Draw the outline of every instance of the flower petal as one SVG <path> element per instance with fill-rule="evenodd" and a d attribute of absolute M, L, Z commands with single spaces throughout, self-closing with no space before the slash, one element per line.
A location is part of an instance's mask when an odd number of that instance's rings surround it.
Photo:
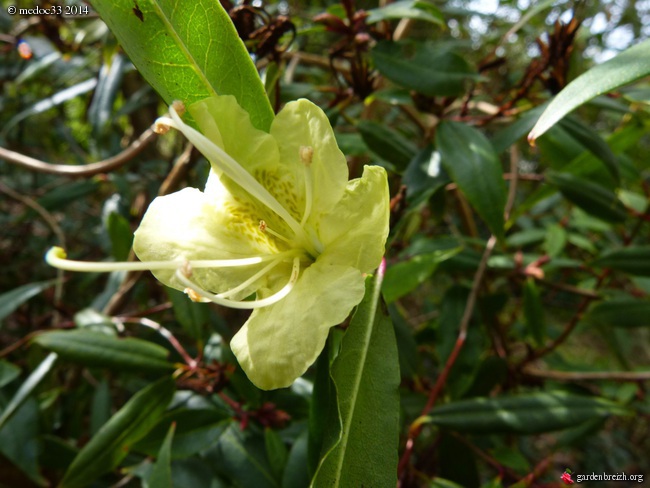
<path fill-rule="evenodd" d="M 271 126 L 270 133 L 277 140 L 280 152 L 280 159 L 284 168 L 288 167 L 293 171 L 298 171 L 301 176 L 299 180 L 304 181 L 304 165 L 300 156 L 300 149 L 304 146 L 309 146 L 314 150 L 310 166 L 311 176 L 313 180 L 312 215 L 327 212 L 339 201 L 343 194 L 348 178 L 348 167 L 345 157 L 338 147 L 329 119 L 320 107 L 305 99 L 301 99 L 286 104 L 284 108 L 278 113 Z"/>
<path fill-rule="evenodd" d="M 304 178 L 301 166 L 280 163 L 281 158 L 276 139 L 271 135 L 255 128 L 250 121 L 249 114 L 237 104 L 235 97 L 228 95 L 212 97 L 196 103 L 188 108 L 197 122 L 203 134 L 224 150 L 270 192 L 273 197 L 299 222 L 304 206 Z M 236 185 L 232 185 L 223 180 L 231 193 L 238 195 L 243 192 Z M 217 174 L 221 173 L 216 165 L 212 162 Z"/>
<path fill-rule="evenodd" d="M 378 266 L 385 251 L 385 244 L 389 229 L 389 193 L 386 172 L 384 168 L 377 166 L 365 166 L 362 177 L 349 181 L 343 196 L 330 213 L 322 217 L 319 223 L 319 236 L 324 246 L 323 254 L 318 258 L 331 262 L 355 267 L 363 273 L 369 273 Z"/>
<path fill-rule="evenodd" d="M 353 268 L 318 261 L 306 269 L 290 294 L 279 302 L 271 306 L 255 310 L 249 319 L 233 338 L 230 345 L 240 364 L 251 381 L 260 388 L 267 390 L 290 386 L 314 362 L 323 348 L 330 328 L 344 320 L 364 296 L 364 280 L 360 272 Z"/>
<path fill-rule="evenodd" d="M 220 185 L 218 179 L 211 178 L 209 196 L 195 188 L 186 188 L 178 192 L 154 199 L 135 233 L 133 248 L 140 261 L 197 260 L 233 259 L 278 253 L 278 249 L 270 236 L 260 231 L 259 222 Z M 217 292 L 225 291 L 244 281 L 266 264 L 252 266 L 216 269 L 195 269 L 192 278 L 200 287 Z M 152 273 L 165 285 L 182 290 L 183 286 L 176 281 L 173 270 L 157 270 Z M 238 296 L 246 296 L 256 290 L 255 286 L 241 292 Z"/>

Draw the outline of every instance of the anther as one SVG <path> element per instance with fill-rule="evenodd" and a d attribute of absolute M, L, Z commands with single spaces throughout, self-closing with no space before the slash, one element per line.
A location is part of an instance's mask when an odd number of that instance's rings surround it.
<path fill-rule="evenodd" d="M 179 100 L 176 100 L 172 102 L 171 107 L 180 116 L 182 116 L 185 112 L 186 111 L 185 106 L 183 102 Z"/>
<path fill-rule="evenodd" d="M 184 293 L 189 297 L 191 301 L 198 303 L 205 303 L 210 302 L 210 300 L 203 297 L 196 292 L 192 289 L 188 287 L 184 289 Z"/>
<path fill-rule="evenodd" d="M 154 132 L 162 135 L 168 133 L 171 127 L 167 124 L 167 123 L 160 119 L 157 119 L 154 123 L 153 128 Z"/>
<path fill-rule="evenodd" d="M 299 153 L 302 162 L 307 166 L 311 164 L 313 157 L 314 150 L 312 146 L 300 146 Z"/>
<path fill-rule="evenodd" d="M 185 261 L 182 265 L 180 269 L 184 276 L 188 277 L 186 278 L 191 278 L 192 274 L 192 268 L 189 262 L 190 261 Z"/>
<path fill-rule="evenodd" d="M 259 228 L 261 232 L 267 232 L 277 238 L 291 245 L 291 241 L 282 235 L 270 228 L 268 226 L 264 220 L 260 220 L 259 223 Z"/>

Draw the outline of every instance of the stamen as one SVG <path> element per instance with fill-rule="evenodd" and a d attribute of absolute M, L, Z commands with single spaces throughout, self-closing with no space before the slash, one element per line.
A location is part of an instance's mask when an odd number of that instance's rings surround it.
<path fill-rule="evenodd" d="M 311 167 L 311 165 L 304 164 L 304 168 L 305 190 L 305 209 L 300 224 L 303 228 L 310 215 L 312 207 L 313 193 L 313 177 Z"/>
<path fill-rule="evenodd" d="M 291 275 L 288 282 L 284 287 L 274 294 L 268 297 L 259 300 L 245 301 L 240 301 L 230 300 L 211 293 L 199 287 L 185 276 L 180 268 L 177 269 L 175 276 L 183 285 L 192 290 L 198 295 L 220 305 L 232 308 L 241 309 L 254 309 L 268 306 L 278 302 L 289 294 L 294 286 L 298 279 L 300 267 L 300 257 L 294 257 Z"/>
<path fill-rule="evenodd" d="M 295 256 L 303 252 L 298 249 L 292 249 L 274 254 L 235 259 L 197 260 L 179 260 L 136 262 L 93 262 L 69 260 L 63 248 L 54 246 L 45 254 L 45 261 L 51 266 L 69 271 L 86 272 L 140 271 L 163 270 L 174 270 L 180 267 L 188 265 L 192 268 L 216 268 L 249 266 L 276 259 Z"/>
<path fill-rule="evenodd" d="M 264 220 L 260 220 L 259 225 L 260 230 L 263 232 L 267 232 L 272 235 L 288 244 L 292 244 L 291 241 L 277 232 L 270 228 L 268 226 Z"/>
<path fill-rule="evenodd" d="M 265 275 L 272 269 L 278 265 L 284 259 L 279 259 L 272 262 L 268 265 L 263 268 L 257 273 L 252 276 L 237 286 L 225 292 L 220 293 L 215 296 L 222 298 L 226 298 L 246 288 Z"/>
<path fill-rule="evenodd" d="M 236 161 L 222 149 L 201 133 L 184 123 L 173 107 L 170 106 L 171 126 L 183 133 L 206 158 L 218 165 L 225 175 L 229 177 L 242 188 L 284 220 L 298 238 L 307 243 L 309 242 L 304 230 L 285 208 L 272 196 L 270 192 Z M 162 123 L 167 123 L 168 119 L 163 117 L 157 120 Z M 313 248 L 307 251 L 314 252 Z"/>

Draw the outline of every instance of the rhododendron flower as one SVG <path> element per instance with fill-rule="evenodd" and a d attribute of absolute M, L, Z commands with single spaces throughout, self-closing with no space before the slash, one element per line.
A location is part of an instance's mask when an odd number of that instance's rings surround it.
<path fill-rule="evenodd" d="M 364 274 L 373 271 L 381 261 L 388 232 L 389 198 L 385 169 L 377 166 L 365 166 L 362 177 L 349 181 L 346 159 L 338 148 L 331 125 L 321 109 L 306 99 L 288 103 L 273 121 L 269 133 L 254 128 L 249 117 L 232 96 L 215 96 L 188 107 L 200 131 L 182 122 L 179 103 L 171 107 L 169 116 L 156 121 L 159 133 L 173 128 L 182 132 L 213 166 L 204 192 L 191 187 L 153 200 L 135 234 L 133 248 L 141 263 L 83 263 L 66 260 L 62 250 L 56 248 L 47 254 L 50 263 L 63 269 L 98 271 L 121 269 L 149 269 L 163 284 L 186 292 L 194 301 L 210 301 L 233 308 L 253 309 L 253 313 L 229 344 L 249 379 L 263 390 L 288 386 L 313 363 L 324 346 L 330 328 L 344 320 L 364 296 Z"/>

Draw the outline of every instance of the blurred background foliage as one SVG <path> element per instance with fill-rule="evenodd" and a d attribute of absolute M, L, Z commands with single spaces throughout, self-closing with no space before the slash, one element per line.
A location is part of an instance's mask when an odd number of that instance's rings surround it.
<path fill-rule="evenodd" d="M 650 2 L 629 0 L 583 1 L 476 0 L 372 2 L 223 2 L 255 61 L 276 111 L 284 102 L 305 96 L 326 109 L 355 178 L 366 164 L 380 164 L 390 171 L 392 222 L 383 292 L 397 336 L 401 377 L 399 486 L 557 486 L 566 467 L 577 473 L 650 473 L 650 406 L 647 394 L 650 358 L 650 287 L 648 138 L 650 89 L 646 78 L 598 97 L 558 123 L 532 146 L 525 139 L 549 99 L 580 74 L 649 36 Z M 0 486 L 56 486 L 67 472 L 65 486 L 307 486 L 318 458 L 310 448 L 313 370 L 286 391 L 259 392 L 236 365 L 226 343 L 247 317 L 238 311 L 188 302 L 182 294 L 165 288 L 147 273 L 59 274 L 41 260 L 48 247 L 61 244 L 72 257 L 86 260 L 129 259 L 132 234 L 153 197 L 187 186 L 202 188 L 209 169 L 203 158 L 178 135 L 157 139 L 146 131 L 167 106 L 139 74 L 90 3 L 62 2 L 69 15 L 8 15 L 7 7 L 34 8 L 34 3 L 4 1 L 0 17 L 0 258 Z M 150 412 L 148 418 L 130 417 L 104 451 L 111 460 L 85 460 L 88 471 L 71 478 L 69 468 L 80 448 L 119 410 Z M 175 387 L 159 377 L 171 362 L 186 365 Z M 88 344 L 85 335 L 57 337 L 56 331 L 101 332 L 107 339 Z M 124 153 L 114 166 L 84 173 L 84 166 Z M 24 161 L 15 153 L 82 172 Z"/>

